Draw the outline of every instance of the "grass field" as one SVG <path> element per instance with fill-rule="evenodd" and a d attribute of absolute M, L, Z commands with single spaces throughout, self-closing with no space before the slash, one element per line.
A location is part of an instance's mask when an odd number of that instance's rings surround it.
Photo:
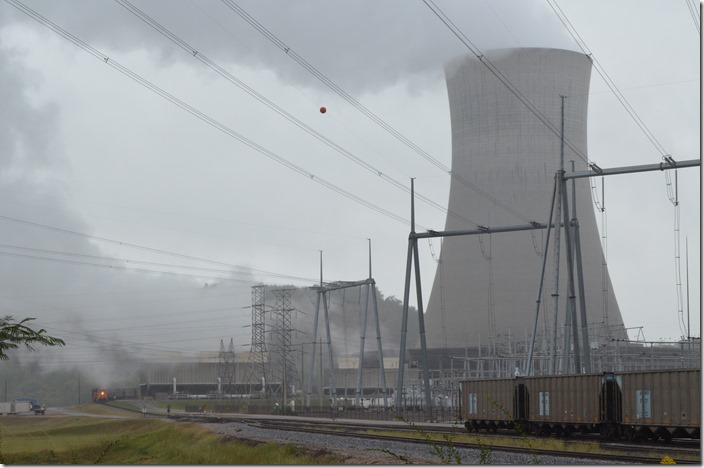
<path fill-rule="evenodd" d="M 0 463 L 9 464 L 266 464 L 337 464 L 341 461 L 329 454 L 309 453 L 292 445 L 243 443 L 234 441 L 213 433 L 196 424 L 175 422 L 148 418 L 109 419 L 97 417 L 77 416 L 33 417 L 11 417 L 0 417 Z"/>
<path fill-rule="evenodd" d="M 134 416 L 134 413 L 129 411 L 125 411 L 125 409 L 132 410 L 138 410 L 139 408 L 132 404 L 127 403 L 120 405 L 114 405 L 118 407 L 90 403 L 69 407 L 67 409 L 73 412 L 106 416 Z"/>

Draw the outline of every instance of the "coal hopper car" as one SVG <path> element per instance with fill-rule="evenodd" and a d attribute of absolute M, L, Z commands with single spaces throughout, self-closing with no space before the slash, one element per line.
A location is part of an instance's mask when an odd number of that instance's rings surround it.
<path fill-rule="evenodd" d="M 557 435 L 568 436 L 574 433 L 599 433 L 606 439 L 625 438 L 632 441 L 649 439 L 670 441 L 673 437 L 700 439 L 701 386 L 699 369 L 678 369 L 614 373 L 519 377 L 507 379 L 468 380 L 462 382 L 461 416 L 467 429 L 471 431 L 479 430 L 496 431 L 500 429 L 515 429 L 541 436 Z"/>

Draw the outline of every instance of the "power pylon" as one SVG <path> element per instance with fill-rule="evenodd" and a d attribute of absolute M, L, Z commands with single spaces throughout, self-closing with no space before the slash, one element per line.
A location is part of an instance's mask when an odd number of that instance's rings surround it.
<path fill-rule="evenodd" d="M 257 382 L 261 384 L 261 393 L 268 399 L 266 388 L 268 382 L 267 375 L 267 368 L 269 361 L 265 338 L 265 306 L 264 301 L 265 289 L 264 285 L 252 286 L 252 335 L 250 353 L 248 361 L 248 369 L 249 369 L 245 383 L 249 385 L 251 394 L 252 383 Z"/>
<path fill-rule="evenodd" d="M 218 361 L 216 369 L 218 384 L 218 394 L 232 394 L 235 381 L 235 356 L 233 339 L 231 338 L 228 350 L 226 351 L 222 340 L 221 338 L 220 349 L 218 356 Z M 224 384 L 225 389 L 222 388 Z"/>
<path fill-rule="evenodd" d="M 277 344 L 276 349 L 278 358 L 278 362 L 276 375 L 281 383 L 280 389 L 281 389 L 282 406 L 285 407 L 290 396 L 295 388 L 300 388 L 300 379 L 297 372 L 295 362 L 291 341 L 291 333 L 293 330 L 291 326 L 291 312 L 294 310 L 291 304 L 291 298 L 295 289 L 281 289 L 277 290 L 273 290 L 275 297 L 275 305 L 273 311 L 276 317 L 276 326 L 275 330 L 277 337 Z"/>

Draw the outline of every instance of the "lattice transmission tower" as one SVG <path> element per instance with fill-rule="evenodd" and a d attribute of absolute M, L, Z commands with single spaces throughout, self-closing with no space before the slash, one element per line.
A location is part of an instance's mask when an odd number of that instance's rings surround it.
<path fill-rule="evenodd" d="M 277 380 L 281 383 L 276 396 L 281 398 L 285 407 L 289 399 L 294 395 L 295 389 L 300 388 L 301 382 L 296 368 L 291 338 L 291 333 L 293 329 L 291 325 L 291 313 L 294 309 L 291 304 L 291 298 L 295 289 L 279 289 L 273 291 L 275 298 L 275 305 L 273 311 L 276 317 L 276 322 L 275 331 L 277 338 L 276 348 L 278 360 L 276 368 L 276 374 Z"/>
<path fill-rule="evenodd" d="M 268 400 L 268 395 L 266 389 L 268 382 L 268 371 L 269 357 L 266 345 L 265 334 L 265 285 L 252 286 L 252 322 L 251 326 L 252 330 L 252 335 L 250 353 L 248 361 L 248 371 L 245 383 L 249 385 L 249 392 L 252 393 L 252 388 L 255 383 L 261 384 L 261 392 Z"/>
<path fill-rule="evenodd" d="M 233 394 L 235 379 L 235 356 L 233 339 L 231 338 L 228 350 L 226 352 L 222 338 L 221 340 L 216 371 L 218 382 L 218 394 Z"/>

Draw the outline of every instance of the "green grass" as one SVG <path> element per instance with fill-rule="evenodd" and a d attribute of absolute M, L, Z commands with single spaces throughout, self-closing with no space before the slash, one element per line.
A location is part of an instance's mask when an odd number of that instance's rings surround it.
<path fill-rule="evenodd" d="M 153 406 L 165 409 L 170 406 L 172 410 L 179 410 L 183 411 L 186 405 L 191 406 L 199 406 L 206 402 L 210 406 L 214 400 L 197 400 L 203 403 L 196 403 L 196 400 L 154 400 L 149 402 Z M 120 401 L 114 401 L 116 402 L 111 402 L 111 404 L 116 404 Z"/>
<path fill-rule="evenodd" d="M 131 402 L 125 401 L 121 401 L 117 400 L 115 401 L 111 401 L 109 405 L 110 406 L 105 405 L 101 405 L 99 404 L 95 406 L 111 407 L 124 408 L 130 410 L 134 410 L 136 409 L 141 411 L 142 407 L 138 405 Z"/>
<path fill-rule="evenodd" d="M 82 413 L 98 415 L 127 416 L 134 416 L 134 413 L 126 411 L 120 408 L 133 409 L 138 409 L 136 406 L 127 404 L 119 405 L 119 408 L 95 403 L 89 403 L 68 407 L 65 409 L 72 411 Z"/>
<path fill-rule="evenodd" d="M 173 410 L 177 410 L 184 411 L 186 406 L 206 406 L 211 409 L 217 406 L 235 406 L 233 407 L 245 406 L 249 403 L 256 405 L 265 403 L 264 401 L 256 400 L 235 399 L 229 400 L 208 399 L 188 400 L 185 399 L 181 400 L 158 400 L 150 401 L 150 404 L 156 407 L 166 409 L 168 405 Z M 118 403 L 118 401 L 112 402 L 110 403 L 113 404 Z"/>
<path fill-rule="evenodd" d="M 172 422 L 150 418 L 116 419 L 109 420 L 93 417 L 66 417 L 44 418 L 14 417 L 0 418 L 1 462 L 7 464 L 272 464 L 335 464 L 341 461 L 334 456 L 324 453 L 309 453 L 292 445 L 246 443 L 215 434 L 197 424 Z"/>

